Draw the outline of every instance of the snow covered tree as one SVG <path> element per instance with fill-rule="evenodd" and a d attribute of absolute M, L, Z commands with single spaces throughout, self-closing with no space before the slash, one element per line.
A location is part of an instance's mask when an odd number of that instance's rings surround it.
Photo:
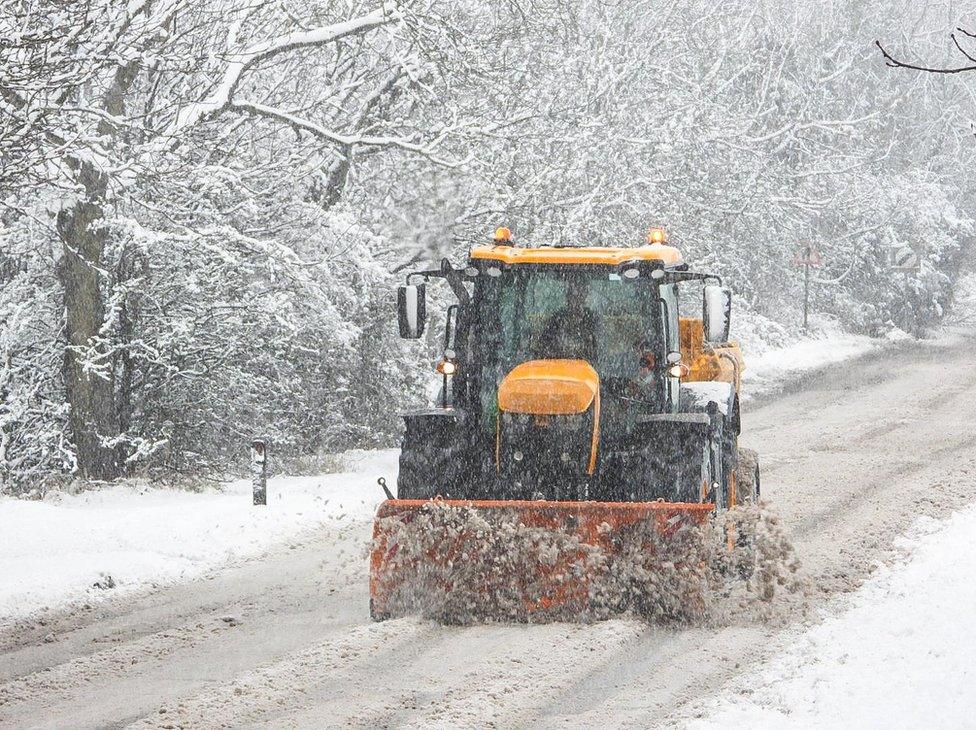
<path fill-rule="evenodd" d="M 4 49 L 5 103 L 13 135 L 4 153 L 15 165 L 5 182 L 22 191 L 26 179 L 49 181 L 47 203 L 58 206 L 54 225 L 61 247 L 55 267 L 64 303 L 66 344 L 62 378 L 69 410 L 69 426 L 79 474 L 98 479 L 117 477 L 127 454 L 122 425 L 130 420 L 126 401 L 131 364 L 141 345 L 129 328 L 128 310 L 136 288 L 145 284 L 138 276 L 127 280 L 126 272 L 153 268 L 159 250 L 128 251 L 121 230 L 133 222 L 126 210 L 138 205 L 156 216 L 159 229 L 184 226 L 197 215 L 173 217 L 152 193 L 193 171 L 224 168 L 243 143 L 249 163 L 265 168 L 233 173 L 246 189 L 246 177 L 272 176 L 271 166 L 287 166 L 293 174 L 299 159 L 317 181 L 304 194 L 325 209 L 335 204 L 341 194 L 352 157 L 361 151 L 396 149 L 433 158 L 450 124 L 416 130 L 409 125 L 409 106 L 423 103 L 429 71 L 423 52 L 424 32 L 439 32 L 433 4 L 405 2 L 375 6 L 309 6 L 301 19 L 284 6 L 162 0 L 120 4 L 110 2 L 23 0 L 4 19 L 5 31 L 17 41 Z M 292 254 L 279 245 L 264 253 L 286 259 Z M 299 144 L 284 142 L 285 129 Z M 226 209 L 216 216 L 228 225 Z M 227 232 L 240 234 L 231 221 Z M 307 79 L 325 79 L 319 87 Z M 295 110 L 296 91 L 303 100 Z M 189 200 L 188 212 L 199 204 Z"/>
<path fill-rule="evenodd" d="M 124 473 L 218 472 L 234 464 L 252 435 L 268 435 L 282 457 L 391 442 L 398 428 L 396 409 L 422 390 L 424 345 L 403 352 L 394 329 L 391 290 L 404 269 L 459 255 L 499 224 L 510 224 L 520 242 L 638 244 L 648 224 L 664 224 L 695 265 L 724 274 L 747 309 L 772 319 L 779 334 L 796 327 L 800 278 L 791 263 L 800 240 L 815 239 L 827 262 L 814 283 L 815 307 L 864 332 L 934 323 L 945 304 L 960 255 L 973 238 L 972 146 L 957 131 L 969 114 L 963 100 L 924 75 L 891 75 L 878 60 L 873 41 L 903 27 L 912 7 L 847 1 L 811 9 L 773 0 L 745 8 L 693 0 L 641 4 L 536 0 L 490 4 L 436 0 L 325 0 L 244 4 L 223 0 L 11 0 L 0 9 L 0 469 L 6 488 L 27 488 L 58 474 L 106 480 Z M 918 244 L 924 259 L 919 277 L 894 279 L 885 262 L 888 247 Z"/>

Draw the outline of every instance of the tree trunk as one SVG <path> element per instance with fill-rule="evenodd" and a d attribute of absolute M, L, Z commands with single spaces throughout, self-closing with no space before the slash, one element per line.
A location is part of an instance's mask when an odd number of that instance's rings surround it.
<path fill-rule="evenodd" d="M 105 175 L 88 162 L 73 159 L 68 162 L 76 172 L 76 178 L 85 191 L 84 198 L 58 214 L 57 227 L 63 246 L 63 254 L 59 269 L 59 276 L 64 292 L 66 334 L 68 343 L 63 364 L 63 377 L 70 411 L 69 424 L 80 474 L 86 478 L 107 480 L 119 477 L 121 460 L 117 448 L 102 445 L 104 440 L 120 435 L 119 415 L 116 406 L 114 357 L 106 356 L 98 360 L 98 368 L 85 370 L 84 363 L 100 355 L 97 338 L 105 321 L 105 309 L 101 294 L 100 279 L 107 234 L 102 224 L 108 181 Z M 139 61 L 133 60 L 118 69 L 102 101 L 102 108 L 111 116 L 122 116 L 125 108 L 125 95 L 138 73 Z M 98 125 L 99 134 L 112 138 L 118 132 L 113 123 L 103 120 Z"/>
<path fill-rule="evenodd" d="M 84 163 L 78 173 L 89 195 L 58 215 L 57 226 L 63 245 L 63 255 L 58 271 L 64 294 L 67 343 L 63 366 L 63 377 L 70 411 L 69 424 L 80 475 L 93 479 L 112 479 L 119 476 L 119 462 L 114 448 L 103 446 L 102 440 L 119 434 L 115 398 L 114 369 L 112 362 L 100 361 L 97 371 L 83 368 L 86 354 L 92 355 L 105 315 L 100 286 L 100 269 L 106 236 L 100 227 L 103 211 L 99 201 L 104 196 L 104 181 L 99 173 Z"/>

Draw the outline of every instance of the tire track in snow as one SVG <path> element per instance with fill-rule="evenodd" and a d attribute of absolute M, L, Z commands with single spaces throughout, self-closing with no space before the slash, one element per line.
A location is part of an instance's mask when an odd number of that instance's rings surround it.
<path fill-rule="evenodd" d="M 270 720 L 268 727 L 317 727 L 326 722 L 354 727 L 443 728 L 472 727 L 519 727 L 559 691 L 590 674 L 594 665 L 620 653 L 649 629 L 637 620 L 614 620 L 591 625 L 559 624 L 524 626 L 489 625 L 470 627 L 435 627 L 440 641 L 418 661 L 396 665 L 398 677 L 397 691 L 387 691 L 383 676 L 372 677 L 371 689 L 326 701 L 318 696 L 312 705 Z"/>
<path fill-rule="evenodd" d="M 428 640 L 434 632 L 433 625 L 424 625 L 410 618 L 376 624 L 367 624 L 356 627 L 331 640 L 292 654 L 286 658 L 241 674 L 229 684 L 198 692 L 161 707 L 133 724 L 133 728 L 225 727 L 255 726 L 267 722 L 280 727 L 283 708 L 302 704 L 306 697 L 320 689 L 331 690 L 346 681 L 364 682 L 363 665 L 383 660 L 384 655 L 407 651 Z"/>
<path fill-rule="evenodd" d="M 19 705 L 34 701 L 40 695 L 50 701 L 69 696 L 90 685 L 93 677 L 120 677 L 129 672 L 134 665 L 146 662 L 163 660 L 201 641 L 203 637 L 233 630 L 233 623 L 218 619 L 172 628 L 82 657 L 14 679 L 0 686 L 0 721 Z"/>

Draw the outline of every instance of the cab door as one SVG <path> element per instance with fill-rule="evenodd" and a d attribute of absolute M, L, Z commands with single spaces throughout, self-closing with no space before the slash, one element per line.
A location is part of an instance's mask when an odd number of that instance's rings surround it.
<path fill-rule="evenodd" d="M 664 284 L 659 287 L 659 298 L 665 346 L 663 369 L 663 375 L 665 382 L 666 405 L 664 410 L 675 413 L 678 409 L 680 378 L 671 376 L 669 372 L 670 368 L 667 362 L 667 355 L 671 353 L 680 352 L 678 313 L 678 293 L 676 284 Z"/>

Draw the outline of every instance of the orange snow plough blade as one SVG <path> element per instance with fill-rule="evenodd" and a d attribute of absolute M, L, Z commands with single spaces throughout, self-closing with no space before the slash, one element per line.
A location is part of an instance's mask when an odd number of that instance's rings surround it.
<path fill-rule="evenodd" d="M 548 615 L 563 618 L 586 613 L 594 599 L 595 575 L 607 573 L 609 564 L 623 551 L 669 560 L 665 549 L 685 528 L 702 526 L 714 509 L 713 504 L 650 502 L 631 503 L 531 501 L 407 500 L 389 499 L 381 504 L 376 515 L 370 563 L 370 608 L 374 620 L 414 613 L 463 622 L 467 616 L 505 620 L 530 620 Z"/>

